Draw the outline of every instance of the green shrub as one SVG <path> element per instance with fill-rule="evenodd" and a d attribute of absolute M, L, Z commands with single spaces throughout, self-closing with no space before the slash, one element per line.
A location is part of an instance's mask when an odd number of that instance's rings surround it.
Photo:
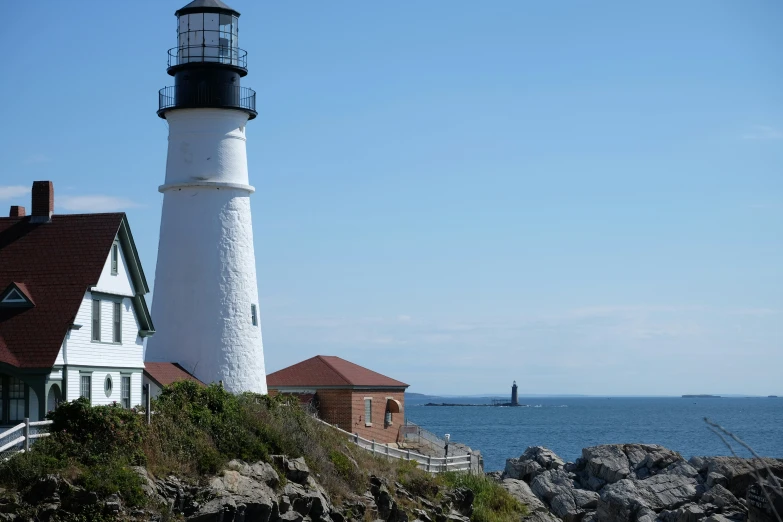
<path fill-rule="evenodd" d="M 329 454 L 330 460 L 335 467 L 336 472 L 342 477 L 347 479 L 351 477 L 352 472 L 354 468 L 349 458 L 338 451 L 332 450 Z"/>
<path fill-rule="evenodd" d="M 48 414 L 47 418 L 53 421 L 50 431 L 60 446 L 60 458 L 74 458 L 83 463 L 110 461 L 120 454 L 130 464 L 144 464 L 146 460 L 141 445 L 146 429 L 143 417 L 134 410 L 125 409 L 117 405 L 107 406 L 91 406 L 88 399 L 80 398 L 73 401 L 64 403 Z"/>
<path fill-rule="evenodd" d="M 466 473 L 451 472 L 442 474 L 442 479 L 447 486 L 452 488 L 467 487 L 475 493 L 473 514 L 471 518 L 472 522 L 517 522 L 522 515 L 527 513 L 526 506 L 517 500 L 498 484 L 484 475 Z"/>
<path fill-rule="evenodd" d="M 49 439 L 41 439 L 35 443 L 35 451 L 16 455 L 0 464 L 0 485 L 18 490 L 22 490 L 35 483 L 39 478 L 48 474 L 57 473 L 67 466 L 67 461 L 54 456 L 63 453 L 57 441 Z"/>
<path fill-rule="evenodd" d="M 405 488 L 408 491 L 414 495 L 429 498 L 433 498 L 437 496 L 441 489 L 438 477 L 432 474 L 418 468 L 418 463 L 415 461 L 400 461 L 397 471 L 397 479 Z"/>
<path fill-rule="evenodd" d="M 119 494 L 128 506 L 133 507 L 144 505 L 146 498 L 141 488 L 142 482 L 141 477 L 118 461 L 112 463 L 98 464 L 85 469 L 76 482 L 87 490 L 96 492 L 99 496 L 104 497 L 115 493 Z"/>

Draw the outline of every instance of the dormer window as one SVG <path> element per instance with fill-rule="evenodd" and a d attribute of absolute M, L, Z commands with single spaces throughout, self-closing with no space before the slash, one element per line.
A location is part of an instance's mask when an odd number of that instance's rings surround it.
<path fill-rule="evenodd" d="M 111 275 L 118 275 L 119 251 L 119 246 L 116 239 L 112 246 L 111 253 Z"/>
<path fill-rule="evenodd" d="M 25 286 L 20 283 L 11 283 L 0 295 L 0 307 L 6 307 L 10 308 L 17 307 L 25 308 L 35 306 Z"/>

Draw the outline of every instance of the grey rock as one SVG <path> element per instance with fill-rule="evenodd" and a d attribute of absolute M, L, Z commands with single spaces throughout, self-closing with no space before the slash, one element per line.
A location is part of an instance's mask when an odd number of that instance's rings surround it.
<path fill-rule="evenodd" d="M 736 522 L 738 521 L 728 518 L 721 514 L 714 514 L 702 520 L 704 521 L 702 522 Z"/>
<path fill-rule="evenodd" d="M 536 476 L 543 471 L 561 469 L 565 466 L 565 462 L 556 454 L 552 451 L 542 446 L 535 446 L 533 447 L 528 447 L 522 455 L 517 459 L 507 459 L 504 474 L 505 478 L 521 479 L 529 482 Z"/>
<path fill-rule="evenodd" d="M 534 494 L 526 482 L 516 479 L 509 479 L 502 480 L 501 486 L 520 502 L 528 506 L 528 511 L 532 513 L 538 511 L 545 512 L 549 511 L 545 504 Z"/>
<path fill-rule="evenodd" d="M 300 484 L 305 484 L 310 474 L 310 470 L 302 457 L 291 459 L 284 455 L 272 455 L 271 457 L 273 461 L 283 472 L 288 480 Z"/>
<path fill-rule="evenodd" d="M 586 510 L 597 506 L 599 495 L 594 492 L 575 488 L 573 480 L 565 471 L 558 469 L 546 471 L 536 476 L 531 485 L 532 492 L 547 504 L 553 513 L 567 522 L 580 520 Z"/>
<path fill-rule="evenodd" d="M 675 509 L 689 502 L 695 501 L 698 496 L 697 487 L 698 483 L 696 479 L 680 475 L 659 474 L 644 480 L 625 479 L 606 486 L 601 493 L 597 511 L 599 518 L 602 522 L 621 522 L 629 520 L 635 520 L 642 510 L 647 509 L 658 512 L 665 509 Z"/>
<path fill-rule="evenodd" d="M 105 509 L 110 513 L 118 513 L 122 510 L 121 502 L 120 498 L 118 494 L 113 494 L 106 498 L 105 505 Z"/>
<path fill-rule="evenodd" d="M 630 463 L 621 445 L 604 445 L 582 449 L 582 457 L 586 463 L 585 469 L 589 475 L 602 479 L 609 483 L 613 483 L 623 479 L 629 476 L 631 472 Z"/>
<path fill-rule="evenodd" d="M 728 480 L 723 474 L 712 472 L 707 474 L 705 483 L 707 487 L 712 487 L 716 485 L 721 485 L 725 487 L 728 486 Z"/>
<path fill-rule="evenodd" d="M 591 476 L 588 479 L 586 484 L 587 488 L 593 491 L 599 491 L 606 483 L 606 481 L 597 477 Z"/>
<path fill-rule="evenodd" d="M 738 505 L 739 504 L 738 500 L 730 491 L 720 484 L 717 484 L 705 492 L 701 499 L 701 503 L 712 504 L 721 510 L 728 506 Z"/>
<path fill-rule="evenodd" d="M 757 460 L 745 459 L 733 457 L 703 457 L 707 464 L 708 473 L 717 473 L 725 476 L 728 482 L 726 486 L 736 497 L 745 497 L 748 487 L 756 481 L 754 477 L 754 466 L 759 468 L 759 474 L 763 477 L 767 477 L 767 472 L 765 466 L 770 468 L 773 474 L 783 478 L 783 460 L 779 459 L 765 458 L 762 463 Z"/>
<path fill-rule="evenodd" d="M 636 516 L 636 522 L 656 522 L 657 518 L 657 514 L 653 511 L 647 508 L 643 508 L 639 510 Z"/>
<path fill-rule="evenodd" d="M 521 520 L 523 522 L 561 522 L 561 520 L 548 512 L 544 512 L 536 511 L 522 517 Z"/>
<path fill-rule="evenodd" d="M 674 474 L 692 478 L 696 478 L 699 474 L 698 470 L 683 460 L 681 460 L 671 464 L 664 469 L 664 472 L 668 474 Z"/>

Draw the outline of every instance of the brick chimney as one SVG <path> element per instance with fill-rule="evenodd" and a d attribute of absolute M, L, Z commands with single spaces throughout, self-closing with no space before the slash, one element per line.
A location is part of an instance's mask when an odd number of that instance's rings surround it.
<path fill-rule="evenodd" d="M 32 205 L 31 222 L 36 223 L 46 223 L 50 222 L 54 207 L 54 194 L 53 183 L 50 181 L 34 181 L 32 188 Z"/>
<path fill-rule="evenodd" d="M 10 207 L 10 211 L 9 216 L 12 217 L 24 217 L 26 214 L 25 207 L 21 206 L 17 206 L 15 205 Z"/>

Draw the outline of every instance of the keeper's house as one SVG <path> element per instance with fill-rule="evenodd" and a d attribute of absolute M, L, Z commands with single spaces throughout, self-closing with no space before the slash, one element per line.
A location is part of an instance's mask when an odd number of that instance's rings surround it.
<path fill-rule="evenodd" d="M 10 216 L 0 218 L 0 425 L 14 425 L 25 419 L 39 420 L 60 401 L 86 396 L 94 405 L 117 403 L 128 408 L 142 403 L 143 339 L 155 333 L 144 296 L 149 291 L 125 213 L 54 215 L 54 191 L 51 181 L 37 181 L 32 186 L 32 213 L 28 216 L 22 206 L 12 206 Z"/>
<path fill-rule="evenodd" d="M 324 356 L 320 355 L 267 375 L 267 383 L 270 396 L 281 393 L 297 395 L 307 400 L 311 399 L 321 419 L 344 430 L 381 443 L 398 442 L 399 427 L 404 424 L 404 394 L 407 384 L 383 375 L 335 356 Z"/>

